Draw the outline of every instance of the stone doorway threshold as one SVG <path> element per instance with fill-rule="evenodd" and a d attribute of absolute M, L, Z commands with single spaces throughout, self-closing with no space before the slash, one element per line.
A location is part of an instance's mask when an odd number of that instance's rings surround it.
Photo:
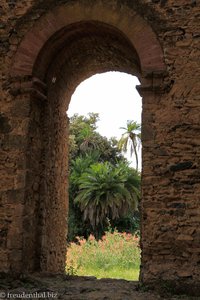
<path fill-rule="evenodd" d="M 146 291 L 143 289 L 138 289 L 138 282 L 114 279 L 96 279 L 95 277 L 63 276 L 48 276 L 34 275 L 28 277 L 20 276 L 13 278 L 7 275 L 0 275 L 0 300 L 9 299 L 44 299 L 83 300 L 154 300 L 161 299 L 159 300 L 171 299 L 175 300 L 182 299 L 186 300 L 189 299 L 200 299 L 200 297 L 175 296 L 164 294 L 160 295 L 153 291 Z"/>

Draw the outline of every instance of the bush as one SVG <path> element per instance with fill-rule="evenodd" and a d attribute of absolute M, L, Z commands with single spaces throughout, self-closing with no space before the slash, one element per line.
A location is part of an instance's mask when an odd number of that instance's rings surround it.
<path fill-rule="evenodd" d="M 140 260 L 139 238 L 133 235 L 125 233 L 120 233 L 116 230 L 113 232 L 107 231 L 104 236 L 100 240 L 96 240 L 92 234 L 87 240 L 83 238 L 77 237 L 77 243 L 72 242 L 69 246 L 67 253 L 67 265 L 66 270 L 71 270 L 78 275 L 92 275 L 98 277 L 108 277 L 130 279 L 131 275 L 126 278 L 118 274 L 129 271 L 137 270 L 137 277 L 139 272 Z M 113 271 L 115 274 L 113 277 Z"/>

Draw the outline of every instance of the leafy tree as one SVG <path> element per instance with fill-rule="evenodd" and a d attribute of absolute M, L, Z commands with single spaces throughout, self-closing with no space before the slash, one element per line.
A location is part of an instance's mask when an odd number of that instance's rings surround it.
<path fill-rule="evenodd" d="M 93 151 L 95 152 L 88 153 L 79 156 L 71 162 L 70 181 L 70 190 L 72 194 L 73 192 L 73 196 L 78 192 L 79 188 L 79 181 L 82 174 L 86 172 L 90 167 L 93 164 L 100 159 L 99 158 L 100 155 L 98 151 Z"/>
<path fill-rule="evenodd" d="M 74 200 L 79 206 L 81 211 L 83 212 L 83 217 L 85 221 L 88 220 L 93 228 L 93 229 L 105 226 L 106 217 L 112 220 L 118 219 L 127 214 L 129 210 L 136 211 L 139 194 L 139 178 L 138 173 L 128 167 L 127 164 L 121 163 L 116 166 L 114 166 L 108 162 L 103 163 L 98 163 L 91 165 L 89 169 L 80 176 L 79 183 L 79 191 Z"/>
<path fill-rule="evenodd" d="M 109 218 L 113 226 L 122 230 L 136 230 L 138 227 L 138 219 L 133 219 L 134 211 L 136 204 L 139 198 L 140 182 L 140 175 L 133 169 L 129 167 L 127 161 L 123 156 L 118 146 L 118 141 L 114 138 L 108 139 L 102 136 L 96 131 L 99 118 L 98 114 L 91 113 L 87 116 L 83 116 L 75 114 L 70 120 L 70 128 L 69 143 L 70 147 L 69 168 L 70 177 L 69 188 L 69 224 L 68 241 L 73 240 L 77 235 L 87 237 L 92 233 L 99 237 L 103 234 L 107 227 L 107 223 L 106 218 Z M 87 189 L 91 191 L 92 199 L 96 196 L 96 203 L 91 200 L 87 203 Z"/>
<path fill-rule="evenodd" d="M 76 236 L 83 236 L 88 237 L 92 232 L 93 234 L 93 230 L 89 222 L 85 221 L 84 222 L 82 217 L 83 215 L 78 205 L 74 202 L 74 198 L 75 198 L 79 191 L 79 180 L 82 174 L 87 171 L 90 167 L 90 166 L 98 161 L 100 156 L 99 151 L 95 150 L 92 152 L 82 154 L 75 159 L 71 161 L 70 171 L 69 184 L 69 217 L 68 224 L 69 222 L 68 231 L 68 240 L 70 241 L 74 240 Z"/>
<path fill-rule="evenodd" d="M 141 142 L 141 125 L 134 121 L 128 120 L 127 123 L 127 127 L 121 127 L 121 129 L 125 130 L 125 131 L 119 141 L 118 145 L 121 151 L 127 152 L 130 144 L 130 153 L 132 157 L 133 153 L 135 154 L 136 162 L 136 170 L 138 170 L 138 160 L 137 147 L 139 147 Z"/>
<path fill-rule="evenodd" d="M 70 131 L 69 135 L 70 155 L 70 161 L 82 153 L 89 151 L 92 149 L 96 148 L 95 145 L 95 131 L 97 127 L 96 122 L 97 124 L 98 118 L 98 114 L 93 113 L 89 113 L 89 117 L 81 116 L 83 115 L 74 114 L 70 119 Z"/>
<path fill-rule="evenodd" d="M 111 227 L 114 228 L 118 228 L 116 229 L 120 232 L 125 232 L 140 235 L 140 215 L 139 211 L 131 211 L 124 216 L 119 218 L 119 219 L 112 221 L 111 222 Z"/>
<path fill-rule="evenodd" d="M 118 142 L 114 137 L 109 140 L 105 137 L 101 135 L 96 131 L 99 118 L 98 114 L 94 113 L 89 113 L 88 116 L 82 116 L 77 114 L 73 115 L 70 119 L 70 133 L 69 137 L 70 153 L 70 167 L 72 161 L 78 156 L 83 156 L 87 153 L 91 153 L 95 151 L 99 151 L 100 156 L 99 157 L 99 161 L 109 161 L 115 163 L 120 160 L 125 160 L 118 146 Z"/>

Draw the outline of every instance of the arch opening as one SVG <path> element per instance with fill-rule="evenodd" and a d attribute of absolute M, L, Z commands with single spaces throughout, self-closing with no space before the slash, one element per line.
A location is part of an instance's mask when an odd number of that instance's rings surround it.
<path fill-rule="evenodd" d="M 93 23 L 83 23 L 77 24 L 68 38 L 63 44 L 58 54 L 56 51 L 56 57 L 50 59 L 50 64 L 44 70 L 45 61 L 43 59 L 46 48 L 51 50 L 48 44 L 42 52 L 35 65 L 33 75 L 42 80 L 45 73 L 45 80 L 47 87 L 47 100 L 41 112 L 42 128 L 38 129 L 42 137 L 42 147 L 43 158 L 41 162 L 40 201 L 45 207 L 41 208 L 42 219 L 45 220 L 45 225 L 41 225 L 40 229 L 41 233 L 37 235 L 38 243 L 41 247 L 41 257 L 46 259 L 40 262 L 40 267 L 44 270 L 44 265 L 48 265 L 48 270 L 53 271 L 58 264 L 59 251 L 60 257 L 64 257 L 65 246 L 63 242 L 55 258 L 55 251 L 53 250 L 56 244 L 60 243 L 61 236 L 65 240 L 66 232 L 63 231 L 64 222 L 68 208 L 67 199 L 67 192 L 68 180 L 66 176 L 68 172 L 67 168 L 68 162 L 68 152 L 67 139 L 69 127 L 67 118 L 65 113 L 75 89 L 80 82 L 94 74 L 101 73 L 107 71 L 122 71 L 131 74 L 139 74 L 139 61 L 135 50 L 125 38 L 116 30 L 102 24 L 91 22 Z M 49 245 L 42 237 L 49 236 L 52 229 L 52 220 L 54 224 L 55 235 L 51 239 L 52 245 Z M 52 37 L 59 42 L 58 37 Z M 64 36 L 60 32 L 58 35 Z M 59 214 L 59 218 L 55 216 Z M 36 173 L 39 173 L 37 168 Z M 61 218 L 63 223 L 60 222 Z M 40 63 L 44 61 L 44 64 Z"/>
<path fill-rule="evenodd" d="M 101 189 L 102 182 L 99 181 L 99 173 L 95 171 L 97 167 L 102 167 L 104 171 L 102 175 L 102 181 L 106 178 L 106 168 L 110 165 L 112 172 L 121 169 L 120 176 L 112 183 L 119 187 L 116 180 L 120 180 L 122 174 L 126 169 L 133 180 L 134 177 L 134 187 L 138 192 L 138 197 L 140 190 L 140 173 L 135 172 L 136 167 L 134 155 L 130 156 L 130 147 L 127 151 L 123 156 L 117 145 L 124 132 L 121 127 L 127 127 L 127 120 L 136 121 L 139 125 L 141 122 L 141 99 L 135 88 L 139 82 L 137 78 L 129 74 L 118 72 L 108 72 L 95 75 L 82 82 L 76 89 L 72 97 L 67 113 L 70 120 L 70 133 L 69 186 L 68 248 L 66 270 L 74 269 L 78 275 L 93 276 L 100 278 L 104 277 L 119 278 L 130 280 L 138 280 L 139 276 L 140 257 L 139 242 L 139 236 L 140 216 L 136 199 L 134 196 L 128 205 L 129 199 L 124 199 L 123 209 L 116 205 L 120 197 L 114 201 L 113 208 L 109 208 L 107 197 L 112 193 L 115 197 L 115 188 Z M 92 199 L 88 198 L 90 204 L 83 209 L 77 202 L 76 196 L 80 195 L 80 191 L 78 181 L 86 179 L 91 171 L 96 180 L 96 184 L 93 193 L 93 197 L 99 197 L 100 192 L 96 192 L 96 185 L 100 184 L 98 191 L 101 191 L 101 202 L 105 204 L 105 214 L 100 212 L 101 210 L 99 205 L 96 206 L 96 210 L 92 206 Z M 98 263 L 93 255 L 96 248 L 97 258 L 99 252 L 106 256 L 102 261 Z M 134 254 L 130 265 L 128 252 L 129 246 Z M 137 156 L 139 159 L 139 170 L 141 170 L 141 153 L 137 152 Z M 130 191 L 126 185 L 129 177 L 124 176 L 125 188 Z M 76 257 L 76 251 L 81 251 L 82 257 Z M 97 215 L 88 213 L 90 206 L 91 211 L 96 211 Z M 129 158 L 129 163 L 132 165 L 127 166 L 128 162 L 125 157 L 126 153 Z M 85 243 L 88 245 L 87 253 L 84 253 Z M 112 260 L 113 255 L 116 250 L 116 255 L 115 260 Z M 96 237 L 96 242 L 94 248 L 92 242 Z M 119 246 L 123 255 L 119 256 Z M 88 254 L 90 257 L 90 250 L 92 257 L 87 261 Z M 92 191 L 93 183 L 91 180 L 90 188 Z M 117 235 L 116 246 L 113 242 Z M 111 182 L 107 181 L 105 182 L 111 186 Z M 74 242 L 81 242 L 75 246 Z M 81 266 L 76 270 L 77 264 Z M 113 248 L 109 255 L 109 250 Z M 102 217 L 100 222 L 99 216 Z M 110 233 L 114 230 L 114 234 Z"/>

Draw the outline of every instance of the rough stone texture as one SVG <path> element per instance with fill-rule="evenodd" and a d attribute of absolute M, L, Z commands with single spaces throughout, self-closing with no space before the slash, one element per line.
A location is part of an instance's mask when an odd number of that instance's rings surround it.
<path fill-rule="evenodd" d="M 0 208 L 0 272 L 32 272 L 36 271 L 55 273 L 64 272 L 67 205 L 67 138 L 68 122 L 65 112 L 75 88 L 83 80 L 93 74 L 113 70 L 138 75 L 142 85 L 137 89 L 143 97 L 143 118 L 142 129 L 143 151 L 142 182 L 142 239 L 141 243 L 142 251 L 141 281 L 150 284 L 160 280 L 200 288 L 200 195 L 200 86 L 199 82 L 200 74 L 200 6 L 199 1 L 189 0 L 150 1 L 146 0 L 127 1 L 81 0 L 26 0 L 2 0 L 0 7 L 1 20 L 0 24 L 1 42 L 0 75 L 1 81 L 0 146 L 1 173 L 0 182 L 1 189 Z"/>

